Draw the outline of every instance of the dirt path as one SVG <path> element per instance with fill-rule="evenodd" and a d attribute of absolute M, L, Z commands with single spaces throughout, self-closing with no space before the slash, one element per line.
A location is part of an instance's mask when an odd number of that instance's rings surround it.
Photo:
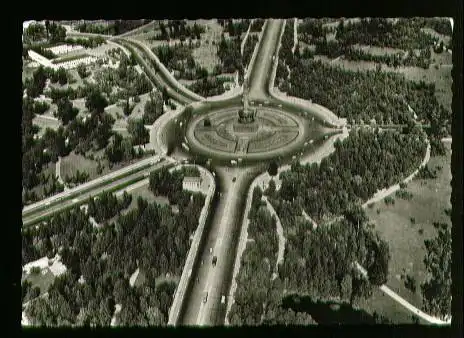
<path fill-rule="evenodd" d="M 283 228 L 280 219 L 277 214 L 273 206 L 271 205 L 266 196 L 263 196 L 263 199 L 266 203 L 267 208 L 271 214 L 271 215 L 275 217 L 276 221 L 276 229 L 278 237 L 278 251 L 276 263 L 273 278 L 277 278 L 278 265 L 280 265 L 283 263 L 286 240 L 286 239 L 284 235 Z"/>

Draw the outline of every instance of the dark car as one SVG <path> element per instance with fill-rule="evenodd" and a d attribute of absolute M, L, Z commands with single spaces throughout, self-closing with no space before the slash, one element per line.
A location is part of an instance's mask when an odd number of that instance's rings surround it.
<path fill-rule="evenodd" d="M 236 177 L 235 176 L 232 180 L 232 182 L 235 182 L 236 181 Z"/>
<path fill-rule="evenodd" d="M 212 260 L 212 265 L 215 266 L 217 262 L 217 256 L 214 256 Z"/>
<path fill-rule="evenodd" d="M 208 296 L 208 292 L 207 291 L 204 293 L 203 302 L 204 303 L 208 302 L 207 301 Z"/>

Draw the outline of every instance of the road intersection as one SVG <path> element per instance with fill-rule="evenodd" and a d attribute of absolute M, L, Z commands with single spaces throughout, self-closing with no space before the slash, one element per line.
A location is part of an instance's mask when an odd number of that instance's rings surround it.
<path fill-rule="evenodd" d="M 185 307 L 178 312 L 182 314 L 175 324 L 196 325 L 224 325 L 227 304 L 221 302 L 222 295 L 228 295 L 232 278 L 232 268 L 236 259 L 237 242 L 241 228 L 241 212 L 245 205 L 240 198 L 245 195 L 253 177 L 253 170 L 244 168 L 227 169 L 219 166 L 216 171 L 220 177 L 221 185 L 217 192 L 219 196 L 214 207 L 211 223 L 203 246 L 199 250 L 201 262 L 196 269 L 189 268 L 187 272 L 191 291 L 180 303 Z M 307 111 L 314 114 L 319 118 L 339 127 L 343 126 L 344 121 L 333 117 L 333 113 L 320 106 L 308 105 L 307 101 L 297 101 L 293 98 L 281 97 L 271 92 L 275 75 L 275 68 L 278 51 L 282 29 L 286 20 L 267 20 L 262 35 L 256 47 L 246 78 L 250 87 L 250 98 L 259 102 L 271 102 L 292 110 Z M 31 205 L 24 207 L 23 214 L 32 215 L 43 207 L 48 208 L 51 204 L 56 203 L 56 210 L 62 210 L 70 204 L 78 203 L 88 195 L 94 196 L 106 189 L 139 176 L 144 176 L 149 171 L 162 166 L 177 164 L 177 161 L 167 155 L 167 147 L 161 134 L 168 122 L 180 115 L 184 107 L 164 114 L 154 124 L 150 131 L 150 141 L 158 155 L 142 161 Z M 141 42 L 130 38 L 104 36 L 95 34 L 68 32 L 69 36 L 101 36 L 108 40 L 125 48 L 129 47 L 138 56 L 143 68 L 160 88 L 165 87 L 171 97 L 186 105 L 196 102 L 206 102 L 204 98 L 188 90 L 178 82 L 148 47 Z M 332 151 L 331 147 L 324 147 L 319 150 L 320 159 Z M 147 178 L 136 181 L 137 187 L 147 183 Z M 256 182 L 263 184 L 267 178 L 264 173 Z M 217 263 L 214 267 L 211 263 L 212 254 L 218 257 Z M 155 161 L 160 160 L 163 155 L 164 162 L 155 165 Z M 206 303 L 202 302 L 206 291 L 208 296 Z M 344 127 L 342 136 L 346 137 L 347 131 Z M 84 192 L 82 196 L 74 197 Z M 133 185 L 125 189 L 130 190 Z M 236 178 L 233 182 L 230 177 Z M 190 263 L 195 267 L 195 262 Z"/>

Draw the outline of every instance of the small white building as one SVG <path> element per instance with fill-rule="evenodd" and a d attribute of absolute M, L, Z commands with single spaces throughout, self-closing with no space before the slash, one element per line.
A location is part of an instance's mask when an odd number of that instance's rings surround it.
<path fill-rule="evenodd" d="M 84 47 L 80 45 L 74 45 L 76 46 L 65 44 L 64 45 L 60 45 L 48 48 L 46 49 L 52 52 L 53 54 L 57 55 L 61 55 L 69 53 L 75 51 L 84 49 Z"/>
<path fill-rule="evenodd" d="M 201 177 L 184 177 L 183 182 L 183 190 L 187 190 L 195 192 L 197 192 L 201 190 L 200 187 L 201 187 L 202 179 Z"/>

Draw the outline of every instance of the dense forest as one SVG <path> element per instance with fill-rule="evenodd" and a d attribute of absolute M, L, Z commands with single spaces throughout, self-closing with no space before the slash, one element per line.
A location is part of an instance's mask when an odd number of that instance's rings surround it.
<path fill-rule="evenodd" d="M 187 38 L 194 39 L 201 39 L 201 34 L 205 32 L 205 27 L 196 23 L 192 25 L 188 25 L 186 20 L 168 20 L 167 24 L 163 21 L 159 22 L 159 33 L 157 32 L 158 30 L 157 26 L 155 24 L 155 29 L 156 33 L 154 37 L 155 40 L 161 40 L 180 39 L 183 43 Z"/>
<path fill-rule="evenodd" d="M 244 46 L 243 57 L 243 61 L 242 61 L 245 68 L 247 68 L 248 67 L 251 60 L 251 58 L 256 47 L 258 40 L 258 36 L 256 35 L 249 35 L 246 41 Z"/>
<path fill-rule="evenodd" d="M 389 252 L 387 244 L 378 237 L 367 223 L 367 218 L 360 206 L 353 206 L 346 214 L 346 218 L 326 227 L 313 228 L 312 224 L 305 220 L 294 203 L 280 200 L 275 193 L 270 193 L 269 197 L 280 216 L 287 240 L 283 265 L 279 267 L 278 272 L 274 270 L 277 248 L 276 223 L 264 205 L 260 188 L 255 188 L 249 218 L 248 238 L 254 240 L 248 243 L 242 258 L 241 268 L 237 278 L 237 289 L 234 296 L 235 300 L 228 317 L 232 325 L 258 325 L 262 324 L 301 325 L 316 324 L 310 313 L 290 307 L 284 303 L 284 298 L 290 294 L 301 294 L 310 297 L 314 302 L 335 299 L 341 304 L 355 305 L 359 299 L 369 297 L 372 292 L 372 285 L 384 284 L 388 271 Z M 364 279 L 351 265 L 356 260 L 367 268 L 371 276 L 370 280 Z M 381 322 L 386 319 L 374 315 L 374 320 Z"/>
<path fill-rule="evenodd" d="M 358 21 L 350 21 L 341 19 L 338 25 L 335 29 L 335 39 L 343 45 L 362 44 L 383 47 L 399 48 L 404 50 L 415 49 L 424 49 L 433 45 L 434 38 L 420 29 L 429 24 L 425 18 L 400 18 L 396 20 L 397 21 L 384 18 L 362 18 Z M 318 19 L 304 19 L 298 30 L 301 35 L 301 40 L 308 44 L 317 44 L 327 39 L 327 34 L 331 32 L 331 28 L 324 26 L 322 21 Z"/>
<path fill-rule="evenodd" d="M 111 35 L 117 35 L 122 34 L 135 29 L 148 23 L 150 20 L 141 19 L 137 20 L 115 20 L 114 22 L 97 24 L 85 22 L 77 26 L 77 30 L 82 33 L 89 33 Z"/>
<path fill-rule="evenodd" d="M 315 221 L 326 219 L 344 213 L 352 202 L 358 202 L 362 203 L 372 196 L 377 190 L 393 185 L 408 175 L 417 168 L 425 156 L 426 146 L 424 133 L 419 128 L 414 128 L 410 134 L 404 134 L 394 131 L 385 131 L 351 130 L 350 137 L 341 142 L 336 140 L 335 147 L 335 152 L 322 160 L 320 164 L 304 165 L 295 162 L 289 171 L 281 173 L 282 185 L 278 196 L 285 201 L 296 201 L 300 211 L 304 209 Z"/>
<path fill-rule="evenodd" d="M 270 214 L 262 200 L 262 193 L 260 187 L 255 187 L 250 211 L 248 215 L 250 222 L 248 228 L 248 237 L 254 239 L 247 246 L 242 257 L 241 268 L 237 277 L 237 288 L 234 295 L 234 302 L 228 316 L 231 325 L 254 325 L 273 324 L 292 325 L 299 324 L 306 325 L 315 323 L 310 316 L 305 313 L 296 313 L 290 309 L 284 309 L 281 304 L 282 290 L 282 284 L 279 278 L 273 280 L 272 276 L 275 268 L 278 247 L 276 229 L 276 222 Z"/>
<path fill-rule="evenodd" d="M 242 55 L 240 54 L 241 40 L 240 35 L 227 40 L 223 34 L 219 43 L 217 51 L 217 55 L 221 61 L 224 73 L 232 73 L 238 70 L 243 72 L 243 64 Z"/>
<path fill-rule="evenodd" d="M 155 203 L 150 204 L 141 198 L 137 199 L 137 207 L 116 220 L 97 229 L 93 227 L 84 211 L 77 208 L 63 212 L 53 217 L 48 224 L 40 227 L 23 230 L 22 243 L 22 264 L 45 256 L 52 257 L 58 252 L 68 269 L 64 275 L 57 277 L 48 290 L 48 297 L 39 298 L 30 303 L 26 311 L 33 324 L 57 326 L 72 325 L 86 325 L 109 326 L 116 304 L 122 304 L 122 311 L 116 316 L 119 325 L 133 326 L 162 325 L 166 324 L 176 285 L 173 281 L 163 279 L 167 273 L 180 277 L 189 246 L 189 238 L 196 228 L 199 216 L 205 200 L 203 195 L 184 192 L 188 196 L 183 201 L 178 214 L 173 213 L 170 206 L 161 206 Z M 100 217 L 107 218 L 121 210 L 121 202 L 127 207 L 128 195 L 114 204 L 114 197 L 109 197 L 105 200 L 98 199 L 94 213 L 100 208 L 106 209 Z M 144 272 L 145 282 L 141 285 L 130 288 L 128 279 L 137 268 Z M 25 296 L 36 291 L 25 285 L 22 292 Z"/>
<path fill-rule="evenodd" d="M 261 32 L 263 26 L 265 21 L 264 19 L 258 18 L 259 19 L 254 19 L 253 23 L 252 23 L 250 28 L 250 32 Z"/>
<path fill-rule="evenodd" d="M 283 62 L 279 62 L 275 81 L 280 84 L 280 89 L 290 95 L 313 101 L 326 107 L 331 110 L 338 116 L 347 118 L 349 123 L 370 122 L 372 118 L 379 124 L 407 124 L 414 120 L 412 110 L 417 116 L 417 120 L 430 125 L 427 132 L 431 140 L 433 153 L 443 153 L 442 146 L 438 140 L 451 134 L 451 112 L 438 103 L 435 93 L 435 83 L 428 84 L 422 81 L 418 82 L 409 81 L 402 75 L 390 72 L 384 72 L 379 68 L 374 71 L 349 71 L 337 66 L 332 66 L 321 61 L 307 60 L 302 59 L 297 53 L 293 56 L 287 46 L 287 52 L 283 51 L 285 45 L 283 40 L 280 57 L 288 56 Z M 287 81 L 288 74 L 286 65 L 290 66 L 291 75 Z"/>

